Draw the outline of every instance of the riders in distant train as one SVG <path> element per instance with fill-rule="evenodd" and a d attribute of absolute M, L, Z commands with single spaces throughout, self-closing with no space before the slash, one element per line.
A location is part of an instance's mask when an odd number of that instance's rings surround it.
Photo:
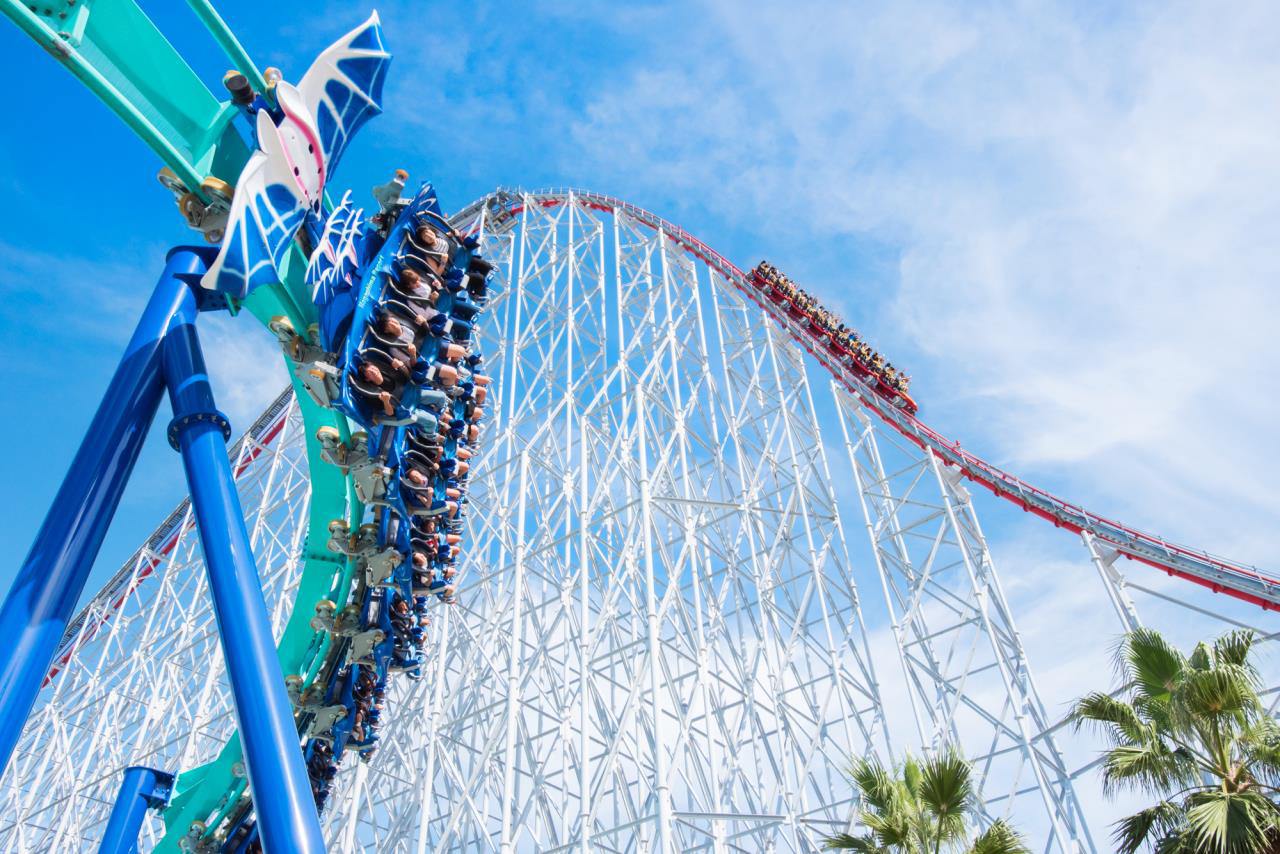
<path fill-rule="evenodd" d="M 767 261 L 761 261 L 750 274 L 759 288 L 770 290 L 773 302 L 788 303 L 788 312 L 807 321 L 810 331 L 827 339 L 828 348 L 844 358 L 845 363 L 866 377 L 873 379 L 872 388 L 896 405 L 914 413 L 917 407 L 908 393 L 910 377 L 895 367 L 866 343 L 855 331 Z"/>

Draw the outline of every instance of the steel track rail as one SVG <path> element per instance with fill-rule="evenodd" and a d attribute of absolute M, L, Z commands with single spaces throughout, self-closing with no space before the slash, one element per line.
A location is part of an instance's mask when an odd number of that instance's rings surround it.
<path fill-rule="evenodd" d="M 653 229 L 663 232 L 753 301 L 880 419 L 914 444 L 937 455 L 942 462 L 1006 500 L 1058 527 L 1079 535 L 1083 530 L 1127 557 L 1219 593 L 1252 603 L 1266 610 L 1280 610 L 1280 577 L 1191 547 L 1185 546 L 1095 513 L 1037 487 L 974 454 L 879 395 L 836 358 L 823 341 L 761 294 L 744 271 L 684 229 L 641 207 L 607 195 L 573 188 L 555 188 L 530 191 L 500 188 L 460 211 L 454 219 L 462 223 L 488 207 L 491 230 L 511 223 L 527 202 L 550 208 L 573 200 L 590 208 L 611 213 L 620 212 Z"/>

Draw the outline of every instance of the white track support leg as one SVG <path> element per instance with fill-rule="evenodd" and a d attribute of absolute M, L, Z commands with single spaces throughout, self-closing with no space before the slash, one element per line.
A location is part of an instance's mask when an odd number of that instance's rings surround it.
<path fill-rule="evenodd" d="M 894 452 L 887 468 L 881 453 L 881 432 L 876 423 L 859 410 L 855 397 L 833 384 L 849 457 L 894 627 L 896 639 L 920 728 L 932 748 L 954 742 L 975 765 L 988 821 L 1011 810 L 1015 800 L 1034 796 L 1041 802 L 1044 827 L 1031 832 L 1048 840 L 1046 850 L 1068 852 L 1094 850 L 1065 765 L 1052 735 L 1051 721 L 1040 700 L 1025 653 L 966 487 L 932 455 L 904 442 L 895 434 L 882 436 Z M 997 780 L 1006 787 L 1000 792 L 992 788 Z"/>
<path fill-rule="evenodd" d="M 571 201 L 557 206 L 524 204 L 516 216 L 489 217 L 485 254 L 498 264 L 500 282 L 480 341 L 501 399 L 471 478 L 469 536 L 442 664 L 417 685 L 394 686 L 383 734 L 384 752 L 421 734 L 423 750 L 381 754 L 369 769 L 361 811 L 348 798 L 354 781 L 344 769 L 331 797 L 335 822 L 359 822 L 358 838 L 371 850 L 399 851 L 394 840 L 405 833 L 427 851 L 818 851 L 824 834 L 847 829 L 853 803 L 846 767 L 851 755 L 885 754 L 883 711 L 802 355 L 765 325 L 736 291 L 648 226 Z"/>
<path fill-rule="evenodd" d="M 1101 549 L 1095 539 L 1086 531 L 1082 531 L 1080 536 L 1094 566 L 1098 573 L 1108 597 L 1119 618 L 1123 632 L 1129 632 L 1141 628 L 1142 624 L 1135 606 L 1126 588 L 1125 579 L 1115 566 L 1116 560 L 1120 557 L 1120 553 L 1113 549 Z"/>

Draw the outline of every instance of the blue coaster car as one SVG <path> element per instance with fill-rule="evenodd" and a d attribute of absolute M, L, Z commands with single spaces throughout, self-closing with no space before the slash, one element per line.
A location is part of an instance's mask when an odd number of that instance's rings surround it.
<path fill-rule="evenodd" d="M 337 550 L 357 560 L 357 581 L 341 614 L 333 602 L 321 602 L 313 626 L 331 633 L 341 651 L 324 684 L 313 684 L 298 701 L 301 708 L 314 711 L 305 749 L 316 802 L 323 806 L 335 770 L 348 748 L 367 760 L 377 748 L 382 699 L 390 673 L 420 678 L 431 602 L 453 602 L 470 466 L 477 451 L 489 382 L 473 340 L 475 325 L 487 301 L 491 265 L 477 254 L 475 240 L 456 233 L 449 225 L 430 186 L 425 184 L 410 201 L 384 202 L 383 212 L 366 224 L 345 198 L 326 222 L 307 274 L 320 315 L 317 342 L 332 357 L 335 376 L 331 405 L 364 429 L 345 446 L 334 431 L 323 437 L 325 458 L 356 473 L 357 493 L 371 517 L 353 537 L 341 519 L 331 526 Z M 380 188 L 389 201 L 399 193 Z"/>

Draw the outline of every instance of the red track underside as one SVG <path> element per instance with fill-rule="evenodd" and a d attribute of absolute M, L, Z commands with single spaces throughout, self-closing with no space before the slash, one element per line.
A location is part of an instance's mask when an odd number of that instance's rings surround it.
<path fill-rule="evenodd" d="M 922 449 L 935 453 L 944 464 L 957 467 L 963 476 L 988 488 L 992 493 L 1053 524 L 1077 534 L 1085 530 L 1129 558 L 1219 593 L 1271 610 L 1280 610 L 1280 580 L 1248 567 L 1232 563 L 1200 551 L 1170 543 L 1161 538 L 1099 516 L 1033 486 L 962 449 L 959 442 L 947 439 L 916 418 L 917 403 L 906 395 L 885 386 L 845 350 L 833 344 L 824 331 L 814 329 L 811 318 L 779 294 L 682 229 L 635 205 L 595 193 L 572 191 L 574 201 L 587 208 L 613 214 L 620 212 L 651 228 L 663 232 L 690 253 L 707 264 L 771 316 L 851 392 L 856 395 L 887 424 Z M 569 191 L 530 194 L 543 209 L 567 203 Z M 1178 568 L 1179 559 L 1195 562 L 1224 577 L 1222 583 Z M 1276 592 L 1274 599 L 1261 596 L 1235 585 L 1235 580 Z M 511 217 L 524 210 L 517 196 L 504 212 Z M 1075 519 L 1088 520 L 1088 526 L 1079 524 Z"/>

